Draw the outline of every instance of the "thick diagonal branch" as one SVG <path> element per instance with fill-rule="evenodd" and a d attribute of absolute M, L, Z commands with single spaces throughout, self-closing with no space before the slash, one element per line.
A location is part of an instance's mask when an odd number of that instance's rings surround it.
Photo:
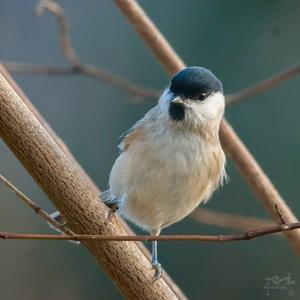
<path fill-rule="evenodd" d="M 68 147 L 64 142 L 54 131 L 51 127 L 27 97 L 22 90 L 16 83 L 9 74 L 4 67 L 0 63 L 0 72 L 4 76 L 6 80 L 13 89 L 27 106 L 31 112 L 40 123 L 41 125 L 56 143 L 72 163 L 78 170 L 82 178 L 88 185 L 92 186 L 95 191 L 99 194 L 101 192 L 98 187 L 89 176 L 77 161 L 70 151 Z M 178 299 L 186 299 L 186 297 L 180 289 L 168 274 L 167 272 L 164 272 L 163 277 L 167 284 L 172 290 L 176 295 Z M 145 256 L 150 260 L 150 255 L 143 243 L 137 242 L 136 244 Z M 124 220 L 120 220 L 128 235 L 133 235 L 134 233 Z"/>
<path fill-rule="evenodd" d="M 220 130 L 220 138 L 224 149 L 227 155 L 232 158 L 240 172 L 257 196 L 262 202 L 268 211 L 278 223 L 281 221 L 275 208 L 277 206 L 280 210 L 284 218 L 290 223 L 296 223 L 297 219 L 267 176 L 246 147 L 239 138 L 227 121 L 223 119 Z M 139 34 L 146 44 L 158 59 L 168 74 L 172 75 L 185 67 L 184 63 L 158 29 L 135 0 L 114 0 L 116 4 L 122 11 Z M 299 255 L 300 252 L 300 230 L 286 232 L 287 238 Z"/>
<path fill-rule="evenodd" d="M 128 234 L 117 217 L 107 224 L 106 220 L 109 209 L 98 199 L 98 192 L 93 185 L 84 178 L 80 171 L 56 143 L 13 89 L 2 74 L 0 74 L 0 135 L 33 177 L 46 193 L 65 218 L 71 230 L 77 233 L 121 235 Z M 164 279 L 151 284 L 153 273 L 151 265 L 138 246 L 134 243 L 127 242 L 120 244 L 113 242 L 105 242 L 87 241 L 83 243 L 90 251 L 126 296 L 132 299 L 179 299 Z"/>

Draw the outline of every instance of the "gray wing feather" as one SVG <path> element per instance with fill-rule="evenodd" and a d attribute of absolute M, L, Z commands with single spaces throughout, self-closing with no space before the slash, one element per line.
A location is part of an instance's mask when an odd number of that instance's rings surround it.
<path fill-rule="evenodd" d="M 109 189 L 105 191 L 100 194 L 99 195 L 100 199 L 103 200 L 104 203 L 110 202 L 112 199 L 111 193 Z"/>
<path fill-rule="evenodd" d="M 125 141 L 127 137 L 134 129 L 134 127 L 133 127 L 129 129 L 123 133 L 120 137 L 118 141 L 118 147 L 121 153 L 124 149 L 123 148 L 123 144 Z"/>

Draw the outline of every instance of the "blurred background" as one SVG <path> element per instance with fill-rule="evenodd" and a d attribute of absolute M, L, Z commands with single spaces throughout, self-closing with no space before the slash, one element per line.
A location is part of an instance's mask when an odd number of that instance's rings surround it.
<path fill-rule="evenodd" d="M 299 62 L 300 1 L 231 1 L 229 6 L 227 1 L 192 0 L 186 1 L 175 0 L 149 1 L 144 0 L 140 3 L 188 65 L 200 65 L 211 69 L 223 82 L 225 92 L 229 93 L 247 86 Z M 77 159 L 101 189 L 106 189 L 110 169 L 118 153 L 117 145 L 118 137 L 154 105 L 155 101 L 138 104 L 130 102 L 132 96 L 115 87 L 84 76 L 54 76 L 14 74 L 14 78 L 48 122 L 71 149 Z M 159 257 L 162 264 L 190 299 L 263 299 L 267 297 L 265 288 L 266 277 L 290 275 L 295 284 L 291 287 L 294 291 L 289 294 L 287 290 L 271 291 L 270 299 L 288 299 L 300 297 L 300 280 L 299 261 L 284 238 L 267 236 L 252 241 L 221 244 L 184 242 L 168 242 L 159 244 Z M 66 242 L 56 241 L 0 241 L 0 298 L 4 300 L 23 299 L 121 299 L 121 294 L 84 248 Z M 263 167 L 294 212 L 299 215 L 299 179 L 300 157 L 299 91 L 300 77 L 296 77 L 263 94 L 226 109 L 226 117 Z M 111 71 L 142 85 L 163 90 L 169 80 L 162 68 L 111 1 L 84 1 L 65 0 L 60 2 L 63 6 L 70 25 L 71 36 L 75 49 L 82 60 Z M 53 16 L 47 13 L 38 19 L 34 13 L 35 1 L 1 0 L 0 5 L 0 60 L 67 66 L 58 42 L 57 25 Z M 231 181 L 217 192 L 206 207 L 220 211 L 260 217 L 268 217 L 263 207 L 240 177 L 230 161 L 227 168 Z M 46 224 L 4 186 L 0 184 L 0 230 L 33 233 L 51 233 Z M 1 140 L 0 143 L 0 173 L 11 180 L 26 194 L 49 212 L 54 209 L 44 194 Z M 203 225 L 188 218 L 164 231 L 165 234 L 207 234 L 230 233 L 235 231 Z"/>

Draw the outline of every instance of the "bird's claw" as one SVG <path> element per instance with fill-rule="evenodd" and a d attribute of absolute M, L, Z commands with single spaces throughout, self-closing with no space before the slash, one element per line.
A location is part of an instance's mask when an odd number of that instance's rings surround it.
<path fill-rule="evenodd" d="M 154 278 L 152 282 L 153 284 L 156 280 L 160 279 L 163 273 L 163 271 L 162 267 L 160 263 L 156 262 L 157 263 L 152 263 L 152 266 L 155 271 L 155 272 Z"/>
<path fill-rule="evenodd" d="M 109 211 L 108 215 L 106 219 L 106 222 L 110 222 L 113 217 L 118 209 L 119 209 L 119 205 L 116 204 L 114 205 L 109 206 Z"/>

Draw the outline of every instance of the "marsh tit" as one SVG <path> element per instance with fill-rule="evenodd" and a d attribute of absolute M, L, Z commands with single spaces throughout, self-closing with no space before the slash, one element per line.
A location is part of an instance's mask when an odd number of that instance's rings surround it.
<path fill-rule="evenodd" d="M 182 219 L 192 212 L 201 203 L 207 201 L 214 191 L 223 181 L 226 176 L 225 169 L 225 156 L 219 141 L 219 128 L 224 112 L 225 103 L 221 82 L 207 69 L 200 67 L 188 67 L 177 73 L 172 79 L 170 85 L 164 92 L 160 98 L 157 105 L 152 109 L 130 129 L 121 136 L 119 146 L 121 152 L 111 170 L 109 182 L 109 189 L 100 196 L 109 207 L 117 208 L 120 214 L 140 227 L 154 235 L 159 235 L 162 229 Z M 152 241 L 152 264 L 155 270 L 155 278 L 159 279 L 163 271 L 157 259 L 157 241 Z"/>
<path fill-rule="evenodd" d="M 127 219 L 154 235 L 159 235 L 162 229 L 181 220 L 189 214 L 201 203 L 207 201 L 217 187 L 222 184 L 225 177 L 225 156 L 219 141 L 219 128 L 224 112 L 225 103 L 221 82 L 207 69 L 200 67 L 188 67 L 179 72 L 173 77 L 169 86 L 163 93 L 156 106 L 152 109 L 130 129 L 121 136 L 119 146 L 121 152 L 111 170 L 109 182 L 109 189 L 99 196 L 111 209 L 116 210 Z M 157 241 L 152 241 L 152 265 L 155 270 L 155 279 L 159 279 L 162 274 L 162 268 L 157 259 Z M 56 212 L 55 218 L 60 217 Z"/>

